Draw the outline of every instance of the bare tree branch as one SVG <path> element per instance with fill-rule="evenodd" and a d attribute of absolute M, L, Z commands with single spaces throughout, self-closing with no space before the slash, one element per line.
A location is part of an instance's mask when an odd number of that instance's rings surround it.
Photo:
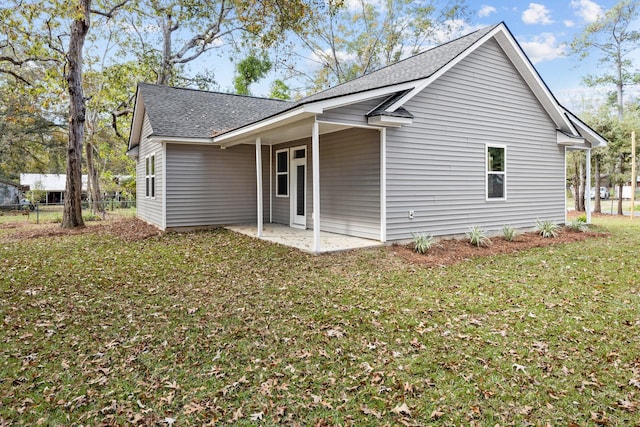
<path fill-rule="evenodd" d="M 101 10 L 91 9 L 90 12 L 92 13 L 103 16 L 108 18 L 112 18 L 115 12 L 129 2 L 129 0 L 123 0 L 123 1 L 119 3 L 114 6 L 107 12 L 99 11 Z"/>

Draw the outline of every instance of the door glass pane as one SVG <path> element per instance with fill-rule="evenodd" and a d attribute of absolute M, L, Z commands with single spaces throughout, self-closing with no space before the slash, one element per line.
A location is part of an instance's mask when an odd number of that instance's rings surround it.
<path fill-rule="evenodd" d="M 296 215 L 305 216 L 305 207 L 304 209 L 305 201 L 304 195 L 305 185 L 305 165 L 298 165 L 296 169 L 297 173 L 296 182 Z"/>
<path fill-rule="evenodd" d="M 294 158 L 297 159 L 305 158 L 305 149 L 299 149 L 294 151 Z"/>

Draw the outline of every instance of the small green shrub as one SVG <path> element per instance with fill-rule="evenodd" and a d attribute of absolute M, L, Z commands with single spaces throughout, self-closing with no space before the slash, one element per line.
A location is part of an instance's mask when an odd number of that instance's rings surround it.
<path fill-rule="evenodd" d="M 52 221 L 54 223 L 62 223 L 62 215 L 60 214 L 55 214 L 52 218 L 51 222 Z"/>
<path fill-rule="evenodd" d="M 423 232 L 421 233 L 412 233 L 413 238 L 414 242 L 414 248 L 417 253 L 422 254 L 426 253 L 435 243 L 433 236 L 429 234 Z"/>
<path fill-rule="evenodd" d="M 587 217 L 586 214 L 583 214 L 579 215 L 576 219 L 576 220 L 581 221 L 584 223 L 588 222 L 587 221 Z"/>
<path fill-rule="evenodd" d="M 506 241 L 513 241 L 517 234 L 515 228 L 509 225 L 505 225 L 502 229 L 503 236 Z"/>
<path fill-rule="evenodd" d="M 585 232 L 589 231 L 589 227 L 586 223 L 586 221 L 584 221 L 580 218 L 576 218 L 576 219 L 568 223 L 567 226 L 569 229 L 575 232 Z"/>
<path fill-rule="evenodd" d="M 536 220 L 536 231 L 544 238 L 554 238 L 558 236 L 558 230 L 559 226 L 550 220 Z"/>
<path fill-rule="evenodd" d="M 83 221 L 99 221 L 102 219 L 99 215 L 92 213 L 88 213 L 83 215 Z"/>
<path fill-rule="evenodd" d="M 491 246 L 491 240 L 486 236 L 485 231 L 478 227 L 479 226 L 470 227 L 470 231 L 466 235 L 472 245 L 479 247 L 482 246 Z"/>

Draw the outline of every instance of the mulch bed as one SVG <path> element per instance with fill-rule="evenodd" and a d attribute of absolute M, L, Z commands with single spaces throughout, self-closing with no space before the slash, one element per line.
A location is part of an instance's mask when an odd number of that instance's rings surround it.
<path fill-rule="evenodd" d="M 536 247 L 543 247 L 572 242 L 583 241 L 587 239 L 608 236 L 608 233 L 595 231 L 577 232 L 564 228 L 556 238 L 545 238 L 534 232 L 521 233 L 512 241 L 508 241 L 499 236 L 491 239 L 491 245 L 486 247 L 478 247 L 471 245 L 468 239 L 454 239 L 440 240 L 424 254 L 415 253 L 413 244 L 392 246 L 389 249 L 398 256 L 407 261 L 412 263 L 431 266 L 444 266 L 456 264 L 474 258 L 510 253 Z"/>

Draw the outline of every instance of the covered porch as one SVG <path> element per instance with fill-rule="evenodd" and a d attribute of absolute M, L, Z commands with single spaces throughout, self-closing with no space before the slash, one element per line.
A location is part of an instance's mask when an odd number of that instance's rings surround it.
<path fill-rule="evenodd" d="M 249 224 L 247 225 L 232 225 L 225 227 L 232 231 L 271 242 L 295 248 L 308 253 L 321 253 L 338 252 L 364 248 L 383 246 L 382 242 L 374 240 L 322 231 L 319 234 L 320 251 L 315 251 L 314 230 L 295 228 L 280 224 L 263 224 L 261 235 L 258 235 L 258 226 Z"/>
<path fill-rule="evenodd" d="M 377 126 L 319 121 L 315 114 L 299 120 L 235 135 L 226 135 L 220 146 L 231 151 L 235 145 L 255 145 L 256 202 L 257 220 L 255 224 L 230 226 L 231 230 L 312 253 L 334 252 L 383 245 L 386 239 L 384 159 L 385 129 Z M 279 159 L 287 159 L 281 169 Z"/>

